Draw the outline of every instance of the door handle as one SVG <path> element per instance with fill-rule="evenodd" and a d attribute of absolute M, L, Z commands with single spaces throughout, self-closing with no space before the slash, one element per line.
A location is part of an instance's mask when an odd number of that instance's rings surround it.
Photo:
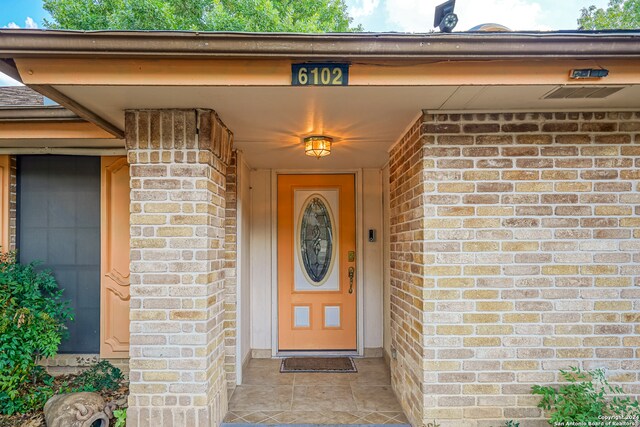
<path fill-rule="evenodd" d="M 349 294 L 352 294 L 353 292 L 353 283 L 355 272 L 355 271 L 354 267 L 350 267 L 348 268 L 349 282 L 350 280 Z"/>

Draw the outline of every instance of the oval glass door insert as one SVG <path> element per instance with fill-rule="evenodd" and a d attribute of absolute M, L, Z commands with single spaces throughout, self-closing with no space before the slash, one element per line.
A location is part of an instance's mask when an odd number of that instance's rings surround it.
<path fill-rule="evenodd" d="M 332 221 L 332 217 L 329 206 L 325 199 L 318 194 L 312 194 L 303 205 L 300 223 L 299 238 L 299 255 L 304 272 L 312 285 L 317 286 L 321 286 L 328 277 L 332 267 L 334 256 L 334 231 Z"/>

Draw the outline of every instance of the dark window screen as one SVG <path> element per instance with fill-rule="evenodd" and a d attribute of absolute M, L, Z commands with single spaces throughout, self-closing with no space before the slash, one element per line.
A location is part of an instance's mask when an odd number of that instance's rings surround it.
<path fill-rule="evenodd" d="M 64 291 L 64 297 L 70 301 L 75 313 L 75 320 L 68 323 L 69 337 L 63 341 L 59 349 L 61 353 L 99 353 L 100 291 L 100 158 L 77 156 L 19 156 L 18 161 L 18 244 L 20 262 L 41 261 L 41 267 L 52 271 L 59 285 Z"/>

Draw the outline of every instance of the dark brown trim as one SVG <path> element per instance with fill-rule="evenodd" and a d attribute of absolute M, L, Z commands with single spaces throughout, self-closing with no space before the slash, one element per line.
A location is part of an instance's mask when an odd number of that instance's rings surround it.
<path fill-rule="evenodd" d="M 7 59 L 0 59 L 0 72 L 5 74 L 14 79 L 22 83 L 22 80 L 15 63 L 13 59 L 9 58 Z"/>
<path fill-rule="evenodd" d="M 44 107 L 40 106 L 36 107 L 30 107 L 12 106 L 6 107 L 2 106 L 0 109 L 0 121 L 30 121 L 77 121 L 81 118 L 73 112 L 63 107 L 57 106 Z"/>
<path fill-rule="evenodd" d="M 533 33 L 438 33 L 424 34 L 370 33 L 336 34 L 222 33 L 143 31 L 98 31 L 92 32 L 1 29 L 0 34 L 0 57 L 84 56 L 97 57 L 219 57 L 314 59 L 384 59 L 405 60 L 428 59 L 435 60 L 567 58 L 585 59 L 604 58 L 640 58 L 640 32 L 628 31 L 588 33 L 575 32 Z"/>
<path fill-rule="evenodd" d="M 79 117 L 91 122 L 120 139 L 124 139 L 124 133 L 121 129 L 80 104 L 49 85 L 30 85 L 29 87 L 73 112 L 79 116 Z"/>

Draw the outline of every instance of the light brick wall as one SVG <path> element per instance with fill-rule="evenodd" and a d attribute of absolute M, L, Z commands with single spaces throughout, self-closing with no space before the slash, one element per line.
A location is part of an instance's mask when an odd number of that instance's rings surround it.
<path fill-rule="evenodd" d="M 573 365 L 588 369 L 603 367 L 632 394 L 640 394 L 640 339 L 640 265 L 640 113 L 526 113 L 520 114 L 424 115 L 406 138 L 392 150 L 390 168 L 392 269 L 393 343 L 398 349 L 398 366 L 422 354 L 421 387 L 424 393 L 423 421 L 436 419 L 444 426 L 491 426 L 503 419 L 517 419 L 523 427 L 547 425 L 530 392 L 532 384 L 548 384 L 558 380 L 557 370 Z M 394 384 L 403 394 L 410 385 L 404 380 L 407 369 L 396 368 Z M 424 261 L 423 289 L 419 289 L 421 268 L 416 259 Z M 423 239 L 411 224 L 423 223 Z M 415 194 L 422 193 L 420 209 Z M 420 174 L 412 168 L 420 163 Z"/>
<path fill-rule="evenodd" d="M 420 138 L 421 122 L 417 122 L 408 132 L 390 154 L 389 172 L 390 232 L 390 313 L 392 358 L 391 362 L 392 384 L 407 416 L 413 425 L 421 425 L 422 415 L 424 411 L 424 396 L 422 391 L 423 377 L 423 361 L 425 357 L 425 349 L 422 343 L 424 316 L 424 304 L 423 293 L 425 285 L 424 270 L 424 198 L 425 186 L 423 173 L 422 142 Z"/>
<path fill-rule="evenodd" d="M 130 388 L 128 426 L 210 426 L 219 424 L 227 409 L 227 394 L 224 366 L 225 173 L 231 154 L 231 134 L 213 112 L 201 110 L 162 110 L 158 111 L 127 111 L 125 129 L 131 175 L 131 306 Z"/>
<path fill-rule="evenodd" d="M 226 201 L 225 218 L 225 315 L 224 319 L 225 335 L 225 369 L 229 392 L 235 388 L 237 378 L 236 373 L 237 311 L 237 276 L 236 271 L 237 237 L 237 155 L 234 151 L 229 162 L 226 175 L 226 190 L 225 197 Z"/>

